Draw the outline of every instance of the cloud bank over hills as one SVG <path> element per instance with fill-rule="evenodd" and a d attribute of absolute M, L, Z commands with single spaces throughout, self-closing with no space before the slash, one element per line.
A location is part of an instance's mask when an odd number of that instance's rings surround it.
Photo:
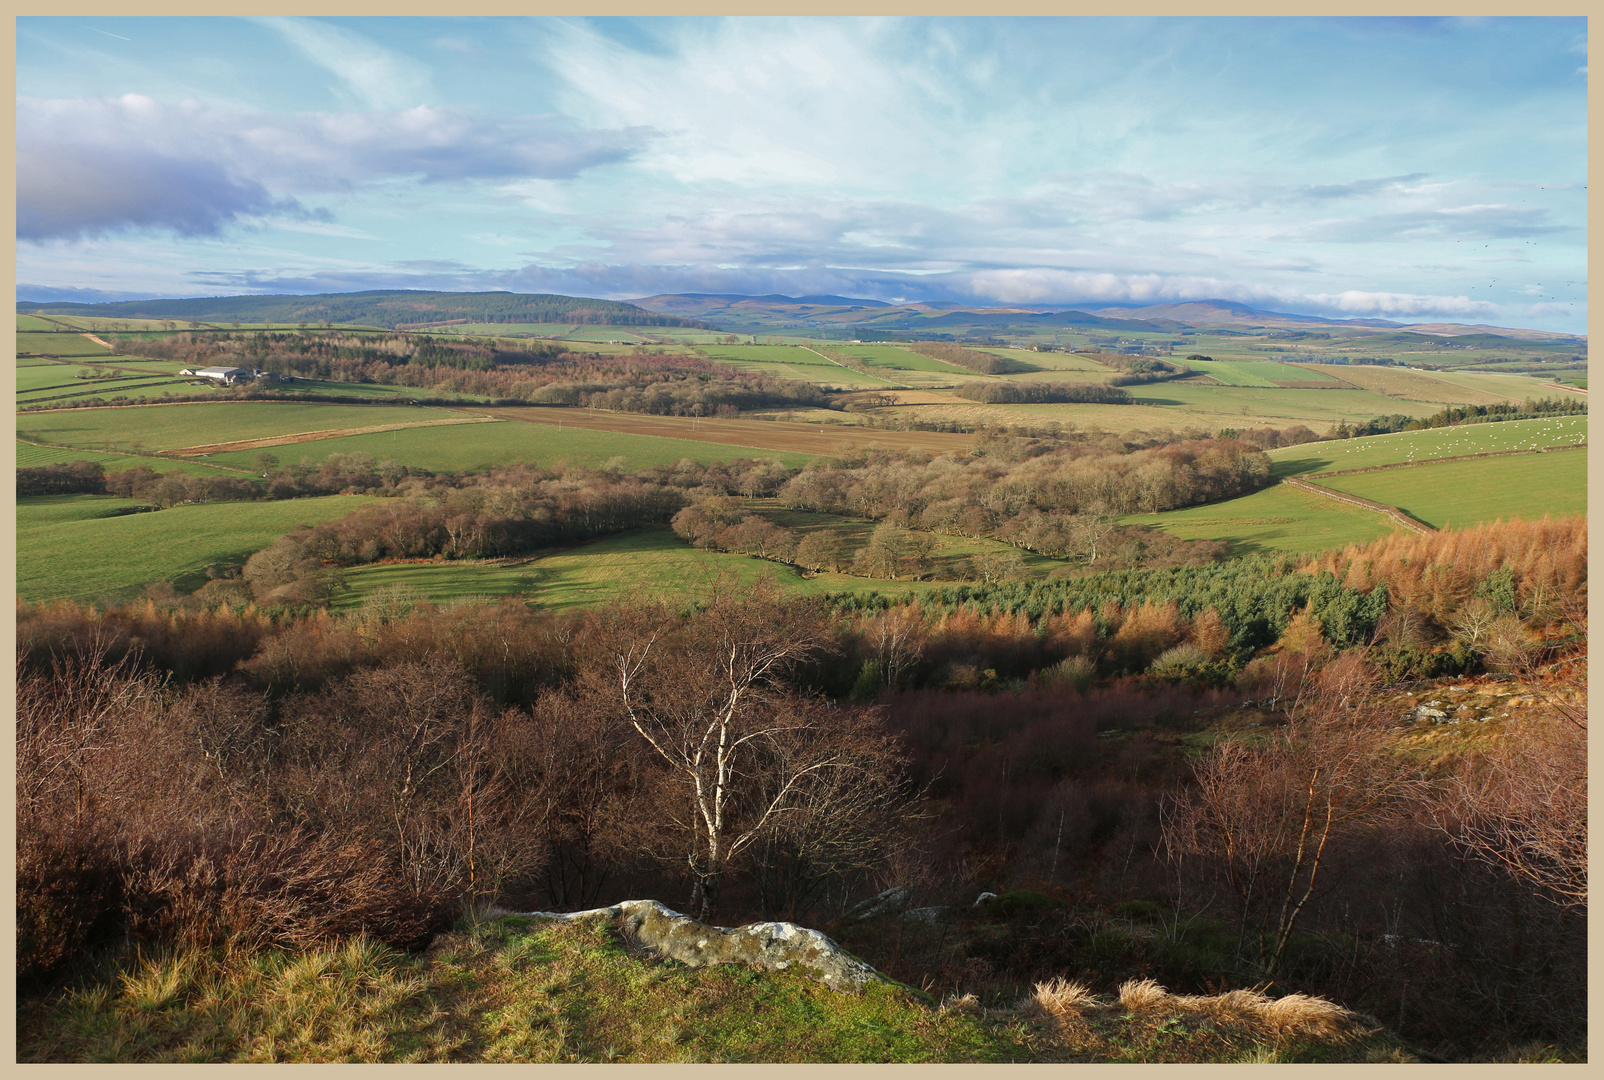
<path fill-rule="evenodd" d="M 1261 308 L 1335 317 L 1475 321 L 1585 331 L 1585 23 L 1577 19 L 1454 20 L 1280 19 L 21 19 L 18 29 L 18 274 L 23 299 L 63 290 L 174 296 L 243 291 L 307 293 L 379 288 L 522 291 L 624 298 L 671 292 L 833 294 L 896 302 L 1143 305 L 1221 298 Z"/>

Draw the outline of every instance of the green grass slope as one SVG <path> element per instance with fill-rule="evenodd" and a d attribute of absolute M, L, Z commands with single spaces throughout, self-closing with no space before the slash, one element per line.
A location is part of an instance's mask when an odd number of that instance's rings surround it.
<path fill-rule="evenodd" d="M 1227 542 L 1231 556 L 1267 551 L 1307 553 L 1375 540 L 1395 529 L 1382 514 L 1279 484 L 1237 499 L 1156 514 L 1131 515 L 1121 519 L 1123 524 L 1153 526 L 1185 540 L 1217 540 Z"/>
<path fill-rule="evenodd" d="M 224 402 L 143 407 L 124 407 L 23 414 L 18 419 L 18 435 L 39 441 L 107 450 L 128 449 L 136 443 L 148 450 L 162 450 L 296 433 L 453 418 L 460 414 L 436 409 L 400 407 L 376 407 L 303 403 Z"/>
<path fill-rule="evenodd" d="M 601 923 L 559 924 L 509 916 L 438 937 L 426 952 L 410 954 L 360 940 L 302 953 L 267 950 L 169 950 L 111 958 L 54 993 L 24 1000 L 19 1008 L 17 1053 L 26 1062 L 170 1062 L 831 1063 L 1132 1062 L 1403 1061 L 1410 1057 L 1380 1032 L 1329 1038 L 1272 1035 L 1163 1009 L 1135 1012 L 1100 999 L 1068 1023 L 1030 1001 L 995 1009 L 935 1007 L 890 984 L 870 984 L 860 993 L 837 993 L 795 972 L 760 972 L 737 964 L 694 969 L 642 955 Z"/>
<path fill-rule="evenodd" d="M 1587 437 L 1587 416 L 1579 415 L 1467 425 L 1304 444 L 1270 451 L 1273 472 L 1280 477 L 1412 462 L 1481 453 L 1543 448 L 1584 443 Z"/>
<path fill-rule="evenodd" d="M 280 501 L 191 504 L 146 513 L 125 513 L 135 503 L 106 496 L 34 496 L 17 500 L 17 589 L 19 598 L 34 601 L 61 598 L 122 601 L 134 597 L 148 584 L 166 581 L 191 590 L 205 583 L 205 568 L 217 563 L 240 565 L 250 555 L 300 524 L 313 525 L 349 514 L 371 500 L 367 497 L 341 496 Z"/>
<path fill-rule="evenodd" d="M 190 459 L 179 460 L 154 457 L 110 454 L 95 451 L 39 446 L 17 442 L 17 467 L 35 467 L 79 461 L 99 462 L 107 473 L 138 467 L 148 467 L 162 473 L 177 471 L 208 477 L 243 476 L 238 470 L 217 468 L 198 460 Z"/>
<path fill-rule="evenodd" d="M 1474 460 L 1420 464 L 1401 469 L 1319 478 L 1320 485 L 1399 507 L 1416 518 L 1438 528 L 1463 527 L 1493 520 L 1519 518 L 1532 521 L 1547 515 L 1558 516 L 1585 512 L 1587 505 L 1586 452 L 1580 449 L 1555 452 Z"/>
<path fill-rule="evenodd" d="M 621 456 L 629 469 L 676 462 L 687 459 L 704 463 L 745 458 L 775 459 L 793 467 L 806 462 L 810 455 L 723 444 L 511 421 L 489 424 L 472 424 L 378 432 L 280 446 L 271 449 L 283 462 L 321 461 L 333 453 L 366 453 L 381 461 L 393 458 L 415 468 L 454 471 L 528 463 L 546 467 L 565 465 L 595 467 Z M 369 414 L 400 421 L 464 415 L 434 410 L 372 410 Z M 258 451 L 244 450 L 213 454 L 208 459 L 223 464 L 250 467 Z"/>
<path fill-rule="evenodd" d="M 954 582 L 952 563 L 982 552 L 1013 550 L 997 542 L 935 535 L 931 581 L 888 580 L 829 573 L 805 576 L 789 565 L 742 555 L 694 549 L 667 528 L 652 528 L 606 537 L 574 547 L 529 558 L 480 562 L 401 563 L 354 567 L 345 571 L 346 589 L 331 602 L 334 610 L 354 610 L 379 591 L 401 589 L 434 603 L 521 596 L 534 603 L 554 608 L 599 606 L 645 594 L 689 601 L 719 577 L 728 576 L 747 587 L 768 578 L 788 592 L 805 595 L 835 592 L 917 595 Z M 828 527 L 848 535 L 852 547 L 867 543 L 873 524 L 785 510 L 767 510 L 763 516 L 804 533 L 813 528 Z M 1058 561 L 1027 554 L 1024 564 L 1039 573 L 1064 565 Z"/>

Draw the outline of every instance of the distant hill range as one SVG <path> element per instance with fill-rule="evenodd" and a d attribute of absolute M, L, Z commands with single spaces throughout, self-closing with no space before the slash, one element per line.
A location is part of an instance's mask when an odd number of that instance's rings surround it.
<path fill-rule="evenodd" d="M 863 332 L 863 338 L 975 331 L 999 334 L 1048 327 L 1071 327 L 1091 330 L 1169 332 L 1203 328 L 1315 330 L 1326 328 L 1363 335 L 1377 332 L 1410 333 L 1441 337 L 1489 335 L 1511 339 L 1584 341 L 1578 336 L 1544 331 L 1441 323 L 1410 324 L 1380 319 L 1339 319 L 1265 311 L 1227 300 L 1207 300 L 1137 307 L 1078 308 L 1061 305 L 969 305 L 952 302 L 919 302 L 899 304 L 833 295 L 803 296 L 683 293 L 638 298 L 631 302 L 645 309 L 703 320 L 724 329 L 758 333 L 790 329 L 817 331 Z"/>
<path fill-rule="evenodd" d="M 661 294 L 625 302 L 548 294 L 376 290 L 316 295 L 256 295 L 99 303 L 17 302 L 17 312 L 114 318 L 217 322 L 330 323 L 408 329 L 457 323 L 595 325 L 678 327 L 755 334 L 789 331 L 824 337 L 875 340 L 988 336 L 999 337 L 1057 328 L 1098 331 L 1178 333 L 1194 329 L 1244 332 L 1259 329 L 1293 332 L 1326 330 L 1357 338 L 1380 334 L 1462 339 L 1487 346 L 1500 340 L 1584 344 L 1585 337 L 1536 330 L 1444 323 L 1409 324 L 1379 319 L 1337 319 L 1265 311 L 1222 299 L 1132 307 L 1079 308 L 1062 305 L 974 305 L 947 301 L 901 303 L 833 295 L 788 296 L 697 293 Z"/>
<path fill-rule="evenodd" d="M 360 292 L 311 295 L 256 295 L 95 303 L 17 303 L 17 312 L 137 319 L 299 323 L 327 322 L 393 328 L 457 322 L 480 323 L 533 323 L 710 328 L 699 320 L 653 311 L 629 303 L 599 299 L 542 294 L 438 292 L 407 290 L 377 290 Z"/>

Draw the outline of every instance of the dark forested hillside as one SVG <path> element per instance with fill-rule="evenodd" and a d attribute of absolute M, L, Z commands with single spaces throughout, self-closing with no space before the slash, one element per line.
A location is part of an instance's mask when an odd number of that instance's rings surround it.
<path fill-rule="evenodd" d="M 375 290 L 349 293 L 317 295 L 266 295 L 135 301 L 95 304 L 53 303 L 18 303 L 18 312 L 124 318 L 176 319 L 213 321 L 324 322 L 390 327 L 457 321 L 488 323 L 547 323 L 698 327 L 706 325 L 695 320 L 650 312 L 633 304 L 590 298 L 504 292 L 468 293 L 403 290 Z"/>

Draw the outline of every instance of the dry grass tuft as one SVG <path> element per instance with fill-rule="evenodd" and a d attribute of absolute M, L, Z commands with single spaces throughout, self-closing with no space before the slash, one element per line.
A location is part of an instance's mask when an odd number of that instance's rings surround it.
<path fill-rule="evenodd" d="M 1136 1013 L 1155 1010 L 1169 1003 L 1172 999 L 1164 988 L 1151 979 L 1144 978 L 1140 980 L 1130 980 L 1122 984 L 1118 990 L 1120 1002 L 1129 1012 Z"/>
<path fill-rule="evenodd" d="M 1082 1009 L 1096 1003 L 1087 985 L 1058 977 L 1046 982 L 1035 983 L 1032 1001 L 1050 1015 L 1061 1018 L 1077 1017 Z"/>
<path fill-rule="evenodd" d="M 1126 982 L 1120 989 L 1121 1003 L 1131 1012 L 1155 1011 L 1161 1008 L 1201 1013 L 1217 1021 L 1259 1028 L 1277 1037 L 1300 1035 L 1327 1041 L 1342 1041 L 1358 1037 L 1366 1026 L 1362 1018 L 1349 1010 L 1325 999 L 1301 993 L 1274 999 L 1256 991 L 1239 989 L 1216 995 L 1172 995 L 1150 979 Z"/>
<path fill-rule="evenodd" d="M 1328 1041 L 1340 1041 L 1358 1035 L 1359 1019 L 1356 1014 L 1330 1001 L 1300 993 L 1295 993 L 1268 1003 L 1261 1012 L 1262 1023 L 1276 1035 L 1293 1034 L 1307 1035 Z"/>
<path fill-rule="evenodd" d="M 966 993 L 960 996 L 950 996 L 943 1000 L 940 1006 L 940 1011 L 947 1013 L 976 1014 L 984 1012 L 977 996 L 973 993 Z"/>

